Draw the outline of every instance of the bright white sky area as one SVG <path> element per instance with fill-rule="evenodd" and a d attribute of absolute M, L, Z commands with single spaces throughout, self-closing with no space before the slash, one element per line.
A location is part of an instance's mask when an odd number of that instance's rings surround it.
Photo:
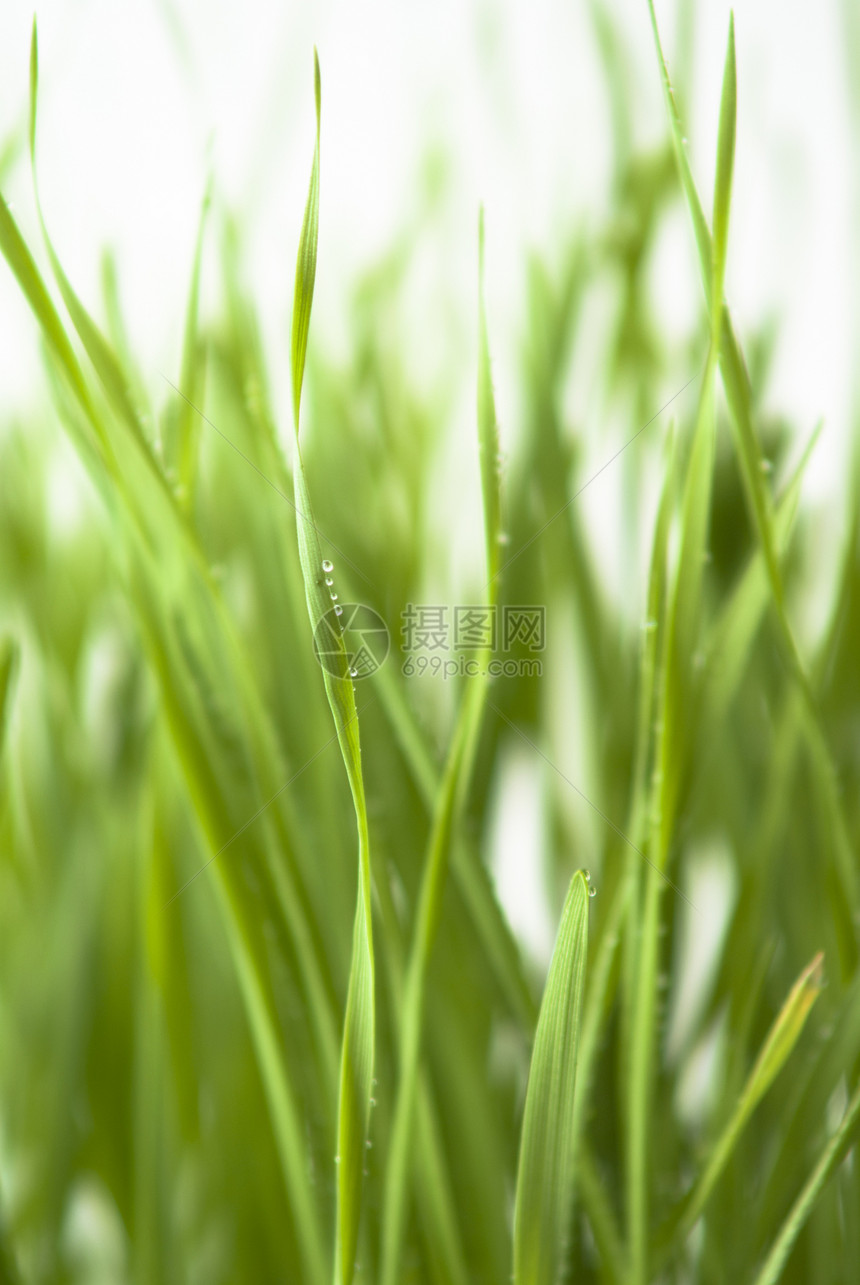
<path fill-rule="evenodd" d="M 38 5 L 40 56 L 39 161 L 44 212 L 64 266 L 82 297 L 100 312 L 99 262 L 106 244 L 116 251 L 127 324 L 155 398 L 162 372 L 175 376 L 199 202 L 210 170 L 218 201 L 234 210 L 244 234 L 251 288 L 262 312 L 278 406 L 287 424 L 287 359 L 292 282 L 313 140 L 312 57 L 318 45 L 323 87 L 320 259 L 311 339 L 348 351 L 347 303 L 353 281 L 377 259 L 424 203 L 429 156 L 446 158 L 448 195 L 416 248 L 414 319 L 403 335 L 416 378 L 433 382 L 443 367 L 445 310 L 453 301 L 466 335 L 473 335 L 477 209 L 484 202 L 487 222 L 487 297 L 502 438 L 515 431 L 526 258 L 534 250 L 552 265 L 580 220 L 598 228 L 607 207 L 612 161 L 607 88 L 586 0 L 432 0 L 331 0 L 327 3 L 276 3 L 272 0 L 52 0 Z M 740 333 L 776 313 L 780 327 L 768 406 L 786 413 L 804 436 L 823 415 L 827 428 L 808 478 L 807 495 L 838 542 L 840 489 L 850 436 L 860 292 L 860 159 L 850 89 L 849 0 L 771 0 L 737 6 L 738 130 L 727 291 Z M 710 193 L 729 4 L 696 4 L 693 74 L 688 76 L 690 155 L 706 204 Z M 0 264 L 0 386 L 4 421 L 31 405 L 41 378 L 35 326 L 7 269 Z M 617 0 L 611 7 L 624 35 L 639 143 L 653 146 L 666 136 L 667 125 L 645 0 Z M 684 334 L 701 303 L 689 229 L 680 206 L 656 265 L 655 307 L 669 333 Z M 26 121 L 31 7 L 18 1 L 0 8 L 0 140 Z M 24 148 L 4 190 L 32 246 L 38 241 Z M 658 0 L 657 11 L 671 71 L 678 44 L 677 5 Z M 471 408 L 474 353 L 464 350 L 462 373 Z M 515 848 L 526 836 L 507 825 L 502 828 Z M 535 921 L 520 926 L 526 935 L 544 935 Z"/>
<path fill-rule="evenodd" d="M 40 169 L 45 212 L 65 265 L 83 296 L 97 301 L 99 256 L 105 243 L 116 247 L 131 331 L 149 368 L 174 367 L 200 196 L 210 164 L 218 192 L 240 217 L 248 240 L 255 293 L 271 322 L 270 346 L 288 330 L 292 272 L 312 146 L 312 48 L 319 47 L 323 82 L 323 156 L 320 266 L 315 321 L 326 340 L 343 334 L 343 306 L 352 280 L 384 250 L 420 203 L 429 146 L 449 158 L 450 180 L 429 283 L 445 277 L 470 317 L 473 309 L 476 210 L 482 200 L 487 212 L 489 305 L 502 416 L 512 396 L 505 373 L 516 350 L 525 252 L 536 248 L 548 261 L 577 219 L 600 222 L 611 171 L 608 96 L 585 0 L 506 2 L 358 0 L 287 4 L 266 0 L 50 0 L 37 6 L 41 62 Z M 843 2 L 741 4 L 736 14 L 740 113 L 727 291 L 742 329 L 775 309 L 783 322 L 772 398 L 808 426 L 823 414 L 835 436 L 847 427 L 857 315 L 858 156 L 852 139 Z M 709 191 L 729 5 L 722 2 L 696 5 L 695 71 L 688 131 L 694 168 L 705 195 Z M 625 35 L 641 142 L 654 143 L 667 131 L 645 0 L 616 0 L 611 7 Z M 18 1 L 0 12 L 0 139 L 26 116 L 31 7 Z M 0 289 L 0 375 L 6 403 L 26 400 L 33 372 L 34 333 L 16 289 Z M 689 232 L 679 218 L 677 262 L 668 254 L 660 307 L 669 319 L 699 305 L 697 281 L 686 277 Z M 22 161 L 5 186 L 23 225 L 34 230 L 29 177 Z M 669 62 L 677 45 L 676 4 L 657 3 Z"/>

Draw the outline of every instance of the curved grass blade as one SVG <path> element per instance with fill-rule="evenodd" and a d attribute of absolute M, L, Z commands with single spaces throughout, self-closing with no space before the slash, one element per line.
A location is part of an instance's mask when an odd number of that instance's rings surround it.
<path fill-rule="evenodd" d="M 833 913 L 840 923 L 840 939 L 846 972 L 855 966 L 858 948 L 844 908 L 856 901 L 857 879 L 852 847 L 842 801 L 835 786 L 837 775 L 813 692 L 786 613 L 770 493 L 766 485 L 762 457 L 753 423 L 749 378 L 734 331 L 728 307 L 718 299 L 721 316 L 719 362 L 738 459 L 750 514 L 763 554 L 784 652 L 803 699 L 807 735 L 822 812 L 829 818 L 834 862 L 841 890 L 833 900 Z M 715 312 L 713 293 L 713 269 L 715 254 L 685 150 L 681 125 L 658 32 L 653 0 L 648 0 L 652 26 L 661 71 L 678 167 L 693 222 L 705 292 L 711 312 Z"/>
<path fill-rule="evenodd" d="M 587 953 L 589 888 L 584 872 L 578 871 L 572 878 L 562 914 L 541 1007 L 530 1068 L 521 1136 L 514 1219 L 514 1285 L 553 1285 L 557 1281 L 566 1246 L 571 1209 L 575 1080 Z"/>
<path fill-rule="evenodd" d="M 397 1285 L 400 1278 L 400 1256 L 406 1218 L 410 1148 L 419 1075 L 426 975 L 440 915 L 454 834 L 470 780 L 486 700 L 487 682 L 484 676 L 490 657 L 489 648 L 483 647 L 477 663 L 478 676 L 469 679 L 460 708 L 443 775 L 435 800 L 433 823 L 420 888 L 413 941 L 405 980 L 400 1055 L 400 1074 L 385 1184 L 381 1285 Z M 490 605 L 495 602 L 500 508 L 497 431 L 483 295 L 483 211 L 479 220 L 479 355 L 477 409 Z"/>
<path fill-rule="evenodd" d="M 166 445 L 165 456 L 176 470 L 179 494 L 183 508 L 189 509 L 192 502 L 198 462 L 200 430 L 202 421 L 198 408 L 202 406 L 205 354 L 199 335 L 199 308 L 201 265 L 205 229 L 211 194 L 208 184 L 201 207 L 186 313 L 180 380 L 183 397 L 179 398 L 171 425 L 173 438 Z"/>
<path fill-rule="evenodd" d="M 782 610 L 782 583 L 771 528 L 770 501 L 761 466 L 761 454 L 753 427 L 750 409 L 749 380 L 733 330 L 729 312 L 720 299 L 720 365 L 732 423 L 737 433 L 736 446 L 748 501 L 762 546 L 772 590 L 778 609 Z M 681 123 L 659 35 L 653 0 L 648 0 L 652 27 L 669 117 L 678 170 L 692 220 L 708 307 L 712 316 L 715 252 L 690 165 Z M 734 42 L 732 22 L 730 33 L 732 49 Z M 728 219 L 726 215 L 724 228 L 727 233 Z M 720 137 L 722 142 L 722 109 Z"/>
<path fill-rule="evenodd" d="M 712 335 L 715 348 L 719 346 L 726 258 L 732 178 L 735 149 L 737 88 L 733 11 L 730 15 L 728 43 L 724 70 L 719 123 L 717 162 L 714 196 L 712 253 Z"/>
<path fill-rule="evenodd" d="M 819 1160 L 791 1209 L 775 1242 L 763 1266 L 754 1281 L 754 1285 L 774 1285 L 779 1280 L 794 1243 L 807 1220 L 826 1183 L 838 1167 L 856 1139 L 860 1122 L 860 1084 L 858 1084 L 838 1128 L 826 1145 Z"/>
<path fill-rule="evenodd" d="M 0 760 L 3 753 L 12 700 L 14 685 L 19 663 L 19 646 L 14 638 L 8 635 L 0 639 Z"/>
<path fill-rule="evenodd" d="M 349 1285 L 353 1278 L 361 1210 L 365 1149 L 369 1125 L 375 1039 L 374 962 L 371 915 L 371 876 L 368 826 L 354 690 L 342 637 L 336 633 L 333 639 L 340 673 L 332 674 L 327 667 L 322 669 L 325 687 L 349 781 L 357 820 L 359 847 L 358 891 L 341 1060 L 338 1126 L 337 1217 L 335 1280 L 338 1285 Z M 299 411 L 316 270 L 318 241 L 321 91 L 319 64 L 315 49 L 314 69 L 316 118 L 316 142 L 297 260 L 291 344 L 293 404 L 295 439 L 294 487 L 300 559 L 311 626 L 314 631 L 332 604 L 326 588 L 320 541 L 314 523 L 299 441 Z"/>
<path fill-rule="evenodd" d="M 715 1146 L 705 1169 L 682 1208 L 678 1221 L 682 1234 L 693 1226 L 703 1209 L 751 1115 L 783 1067 L 799 1038 L 811 1009 L 821 989 L 823 973 L 823 955 L 819 953 L 804 970 L 793 987 L 774 1023 L 752 1069 L 732 1115 Z"/>
<path fill-rule="evenodd" d="M 501 529 L 499 459 L 499 440 L 492 381 L 484 295 L 484 212 L 482 206 L 479 216 L 479 330 L 477 407 L 479 444 L 486 551 L 486 565 L 491 601 L 495 601 L 498 572 Z"/>

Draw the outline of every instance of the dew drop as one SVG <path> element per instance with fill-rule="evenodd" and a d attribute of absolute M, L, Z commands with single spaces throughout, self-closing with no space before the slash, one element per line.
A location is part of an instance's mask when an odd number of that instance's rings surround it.
<path fill-rule="evenodd" d="M 334 1164 L 339 1165 L 341 1160 L 340 1155 L 336 1155 L 334 1158 Z"/>
<path fill-rule="evenodd" d="M 365 1145 L 366 1149 L 371 1149 L 373 1145 L 372 1140 L 368 1139 L 365 1141 Z"/>
<path fill-rule="evenodd" d="M 510 541 L 510 537 L 508 533 L 503 531 L 500 531 L 497 536 L 497 543 L 502 546 L 507 546 Z"/>
<path fill-rule="evenodd" d="M 355 679 L 358 675 L 358 670 L 355 668 L 350 668 L 349 672 L 351 677 Z M 374 1105 L 374 1100 L 371 1098 L 371 1104 Z"/>
<path fill-rule="evenodd" d="M 583 873 L 586 881 L 590 883 L 591 877 L 591 873 L 589 869 L 583 869 Z"/>
<path fill-rule="evenodd" d="M 335 614 L 338 616 L 342 616 L 343 608 L 337 603 L 334 608 Z"/>
<path fill-rule="evenodd" d="M 331 587 L 334 582 L 332 577 L 327 576 L 325 579 L 326 586 Z"/>
<path fill-rule="evenodd" d="M 597 893 L 596 887 L 592 885 L 593 886 L 589 886 L 588 892 L 589 898 L 595 897 Z"/>
<path fill-rule="evenodd" d="M 371 1107 L 375 1107 L 376 1105 L 376 1100 L 374 1097 L 370 1097 L 369 1101 Z"/>
<path fill-rule="evenodd" d="M 332 591 L 330 594 L 330 597 L 333 602 L 337 600 L 338 599 L 338 595 L 337 593 Z"/>
<path fill-rule="evenodd" d="M 333 570 L 333 563 L 328 559 L 323 559 L 322 564 L 322 568 L 325 573 L 331 573 Z"/>

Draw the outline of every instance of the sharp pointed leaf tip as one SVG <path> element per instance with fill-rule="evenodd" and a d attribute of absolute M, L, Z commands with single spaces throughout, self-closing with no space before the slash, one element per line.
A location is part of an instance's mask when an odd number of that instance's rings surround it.
<path fill-rule="evenodd" d="M 36 17 L 34 13 L 31 38 L 30 61 L 30 105 L 29 138 L 31 161 L 34 155 L 35 145 L 36 113 L 38 82 L 38 42 Z"/>

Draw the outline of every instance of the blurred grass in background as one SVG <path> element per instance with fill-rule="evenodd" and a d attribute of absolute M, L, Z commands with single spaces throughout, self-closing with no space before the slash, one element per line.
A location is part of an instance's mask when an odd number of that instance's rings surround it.
<path fill-rule="evenodd" d="M 860 1258 L 860 1180 L 853 1151 L 860 1063 L 857 854 L 860 831 L 860 482 L 857 453 L 845 460 L 848 520 L 825 622 L 808 656 L 795 643 L 819 566 L 801 489 L 813 425 L 771 420 L 761 405 L 773 334 L 737 335 L 721 302 L 734 142 L 733 44 L 726 61 L 713 216 L 703 217 L 679 137 L 646 155 L 630 148 L 633 113 L 611 16 L 594 9 L 614 111 L 615 212 L 606 227 L 572 232 L 561 273 L 530 263 L 520 436 L 503 469 L 501 528 L 494 518 L 495 460 L 471 497 L 502 570 L 489 586 L 474 576 L 469 600 L 546 605 L 544 674 L 475 683 L 402 676 L 400 613 L 435 589 L 449 606 L 446 497 L 438 462 L 453 408 L 444 386 L 429 392 L 409 376 L 417 358 L 398 349 L 406 242 L 369 268 L 351 304 L 348 361 L 333 358 L 311 319 L 302 455 L 321 545 L 341 600 L 368 603 L 389 623 L 393 650 L 382 670 L 355 686 L 373 889 L 376 1056 L 355 1279 L 446 1283 L 554 1280 L 557 1259 L 574 1281 L 849 1281 Z M 200 312 L 201 249 L 190 266 L 184 344 L 167 383 L 147 385 L 121 304 L 121 266 L 106 257 L 102 299 L 78 301 L 48 243 L 26 246 L 3 205 L 0 244 L 39 326 L 53 407 L 0 435 L 0 852 L 0 1281 L 327 1281 L 335 1260 L 339 1067 L 357 890 L 356 813 L 307 619 L 312 595 L 299 563 L 288 426 L 275 421 L 257 313 L 244 285 L 242 234 L 218 200 L 205 200 L 198 243 L 216 243 L 222 309 Z M 493 891 L 490 840 L 511 754 L 526 752 L 540 768 L 545 851 L 522 849 L 523 888 L 545 883 L 555 923 L 567 905 L 549 982 L 515 937 Z M 705 286 L 700 317 L 682 344 L 667 344 L 647 304 L 646 269 L 665 220 L 682 208 L 695 234 Z M 602 584 L 600 542 L 577 499 L 593 479 L 582 458 L 610 460 L 625 440 L 619 533 L 632 599 L 622 602 Z M 587 300 L 608 283 L 615 301 L 595 354 L 623 439 L 565 418 L 565 391 L 579 350 L 594 351 Z M 490 452 L 496 423 L 485 347 L 472 452 Z M 528 1243 L 540 1210 L 544 1258 Z M 410 1064 L 410 1025 L 418 1022 L 421 1054 Z M 585 751 L 582 778 L 569 763 L 573 745 Z M 408 1146 L 392 1145 L 399 1108 Z M 585 899 L 584 866 L 599 894 Z"/>

